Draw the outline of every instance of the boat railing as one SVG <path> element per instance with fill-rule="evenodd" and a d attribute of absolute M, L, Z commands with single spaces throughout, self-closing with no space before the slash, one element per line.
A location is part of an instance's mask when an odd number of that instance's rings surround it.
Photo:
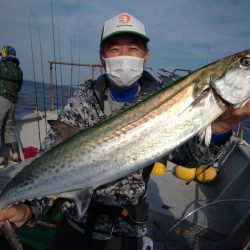
<path fill-rule="evenodd" d="M 161 83 L 162 87 L 164 87 L 172 83 L 177 80 L 183 76 L 187 75 L 193 72 L 191 71 L 193 70 L 185 69 L 175 69 L 172 71 L 167 70 L 163 68 L 159 68 L 161 69 L 158 69 L 157 73 Z M 181 72 L 179 73 L 177 75 L 177 72 Z"/>
<path fill-rule="evenodd" d="M 91 72 L 91 80 L 94 80 L 96 75 L 96 69 L 98 68 L 102 70 L 103 68 L 103 66 L 99 64 L 91 64 L 77 63 L 71 62 L 53 61 L 48 61 L 49 65 L 50 75 L 50 111 L 54 111 L 54 86 L 53 69 L 53 65 L 65 65 L 72 66 L 85 67 L 90 68 Z M 55 73 L 56 75 L 56 72 Z"/>

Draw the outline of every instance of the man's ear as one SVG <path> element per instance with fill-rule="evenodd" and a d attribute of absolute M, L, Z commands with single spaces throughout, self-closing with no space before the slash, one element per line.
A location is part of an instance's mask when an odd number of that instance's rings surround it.
<path fill-rule="evenodd" d="M 144 59 L 144 67 L 145 67 L 148 61 L 149 51 L 149 50 L 148 48 L 145 56 Z"/>
<path fill-rule="evenodd" d="M 100 61 L 102 65 L 106 72 L 106 68 L 105 61 L 103 59 L 102 51 L 101 48 L 99 51 L 99 55 Z"/>

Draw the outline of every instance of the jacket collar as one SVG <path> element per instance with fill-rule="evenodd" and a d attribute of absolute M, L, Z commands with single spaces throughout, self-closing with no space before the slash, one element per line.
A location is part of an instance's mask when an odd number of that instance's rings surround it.
<path fill-rule="evenodd" d="M 98 77 L 96 81 L 93 82 L 93 90 L 96 97 L 99 103 L 101 110 L 104 111 L 104 104 L 105 90 L 108 88 L 109 84 L 109 80 L 106 75 L 107 74 L 104 74 L 99 77 Z M 139 92 L 143 92 L 154 91 L 160 89 L 160 85 L 158 81 L 148 72 L 147 71 L 143 71 L 142 76 L 139 80 L 139 84 L 141 88 L 141 91 Z"/>
<path fill-rule="evenodd" d="M 7 57 L 2 57 L 2 59 L 0 60 L 5 61 L 9 61 L 15 63 L 17 65 L 21 64 L 20 63 L 18 59 L 18 58 L 10 56 L 5 56 Z"/>

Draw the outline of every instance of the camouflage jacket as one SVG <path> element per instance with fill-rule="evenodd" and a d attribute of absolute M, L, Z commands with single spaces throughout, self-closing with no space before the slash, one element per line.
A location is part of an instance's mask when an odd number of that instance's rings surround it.
<path fill-rule="evenodd" d="M 15 104 L 17 101 L 18 92 L 20 91 L 23 81 L 23 73 L 21 69 L 15 62 L 7 60 L 2 59 L 0 62 L 0 96 L 4 97 L 10 101 Z"/>
<path fill-rule="evenodd" d="M 92 221 L 91 230 L 99 235 L 92 237 L 102 238 L 111 234 L 138 237 L 142 236 L 146 234 L 146 224 L 148 209 L 147 203 L 145 201 L 147 184 L 152 167 L 152 165 L 142 170 L 138 171 L 131 175 L 111 183 L 101 186 L 96 189 L 91 202 L 95 205 L 100 204 L 111 208 L 110 211 L 116 211 L 114 208 L 120 207 L 125 208 L 129 208 L 129 211 L 136 211 L 137 214 L 144 215 L 140 223 L 134 222 L 139 219 L 135 216 L 113 216 L 111 214 L 103 212 L 96 215 L 94 221 Z M 58 119 L 74 127 L 79 127 L 83 129 L 92 126 L 105 117 L 104 110 L 106 92 L 108 84 L 107 78 L 103 75 L 94 82 L 88 80 L 82 88 L 75 92 L 73 97 L 69 99 L 69 101 L 64 110 L 64 114 L 59 115 Z M 211 161 L 219 152 L 218 147 L 212 145 L 207 149 L 203 144 L 199 142 L 198 138 L 194 138 L 170 154 L 171 160 L 179 164 L 194 166 L 198 166 L 198 164 L 205 164 Z M 73 204 L 67 204 L 63 209 L 64 214 L 70 224 L 79 231 L 84 232 L 89 225 L 89 221 L 87 222 L 89 215 L 93 209 L 93 205 L 82 218 L 79 217 Z M 160 85 L 148 72 L 144 72 L 140 82 L 140 89 L 139 96 L 148 91 L 152 92 L 159 89 Z M 41 200 L 35 200 L 30 203 L 36 218 L 42 212 L 44 207 L 50 206 L 52 200 L 46 199 Z M 56 133 L 50 130 L 45 139 L 41 148 L 41 152 L 48 150 L 56 137 Z M 104 212 L 103 206 L 100 207 Z"/>

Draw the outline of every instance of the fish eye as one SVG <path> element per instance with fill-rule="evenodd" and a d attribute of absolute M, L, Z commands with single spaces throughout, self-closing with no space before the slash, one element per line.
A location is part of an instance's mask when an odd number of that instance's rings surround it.
<path fill-rule="evenodd" d="M 250 66 L 250 57 L 243 57 L 239 59 L 239 64 L 240 62 L 241 66 L 247 67 Z"/>

